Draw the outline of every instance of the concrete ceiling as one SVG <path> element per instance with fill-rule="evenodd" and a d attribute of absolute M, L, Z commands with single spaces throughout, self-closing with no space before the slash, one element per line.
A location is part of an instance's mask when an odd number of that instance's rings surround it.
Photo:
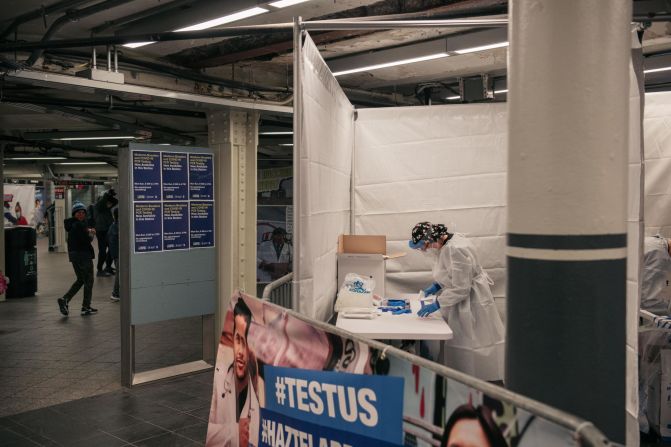
<path fill-rule="evenodd" d="M 282 9 L 272 8 L 266 0 L 4 0 L 0 13 L 0 34 L 6 41 L 40 41 L 51 27 L 52 34 L 44 40 L 77 39 L 167 32 L 259 5 L 270 12 L 229 24 L 237 26 L 291 22 L 295 15 L 307 20 L 379 18 L 396 19 L 497 18 L 506 16 L 507 0 L 312 0 Z M 83 88 L 67 88 L 7 81 L 0 84 L 0 132 L 6 135 L 7 153 L 39 151 L 64 152 L 76 156 L 115 160 L 116 148 L 48 141 L 36 142 L 25 138 L 26 133 L 81 130 L 124 129 L 146 137 L 145 142 L 205 145 L 207 131 L 204 106 L 136 93 L 108 92 Z M 248 36 L 155 43 L 137 48 L 120 47 L 119 62 L 127 84 L 216 97 L 290 104 L 292 85 L 292 34 L 286 32 Z M 455 102 L 446 98 L 459 94 L 459 78 L 487 74 L 498 85 L 505 85 L 507 49 L 499 48 L 465 55 L 454 54 L 442 59 L 340 76 L 339 81 L 355 105 L 368 106 Z M 323 56 L 332 67 L 360 66 L 366 61 L 416 56 L 421 49 L 436 46 L 457 47 L 463 42 L 491 43 L 491 30 L 452 28 L 448 29 L 398 29 L 383 31 L 331 31 L 311 33 Z M 91 47 L 46 50 L 30 65 L 32 70 L 71 75 L 90 67 Z M 671 66 L 671 28 L 667 21 L 651 22 L 644 33 L 643 44 L 651 67 Z M 671 16 L 671 1 L 653 0 L 634 0 L 635 16 Z M 12 51 L 0 54 L 0 71 L 26 67 L 32 51 Z M 260 143 L 268 157 L 287 156 L 287 149 L 279 146 L 279 140 L 264 139 Z M 671 83 L 671 71 L 652 75 L 646 80 L 651 89 L 667 88 Z M 264 124 L 291 126 L 290 117 L 269 113 L 263 116 Z M 106 64 L 105 46 L 97 48 L 99 69 Z M 505 40 L 505 29 L 498 29 L 499 39 Z M 495 100 L 505 100 L 505 94 L 497 94 Z"/>

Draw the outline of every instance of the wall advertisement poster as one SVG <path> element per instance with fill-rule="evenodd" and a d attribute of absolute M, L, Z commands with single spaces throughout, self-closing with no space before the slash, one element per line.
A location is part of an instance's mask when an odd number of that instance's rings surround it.
<path fill-rule="evenodd" d="M 134 237 L 134 252 L 141 253 L 214 247 L 214 191 L 213 154 L 204 153 L 133 150 L 131 154 Z"/>

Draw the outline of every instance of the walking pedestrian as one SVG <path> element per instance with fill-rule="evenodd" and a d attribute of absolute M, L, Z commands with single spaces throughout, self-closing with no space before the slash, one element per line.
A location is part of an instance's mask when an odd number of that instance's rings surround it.
<path fill-rule="evenodd" d="M 108 276 L 115 273 L 112 267 L 112 258 L 108 249 L 108 240 L 107 233 L 113 222 L 111 209 L 118 204 L 118 199 L 115 198 L 116 193 L 114 189 L 110 189 L 96 202 L 95 209 L 95 228 L 98 247 L 97 276 Z M 106 269 L 102 269 L 106 264 Z"/>
<path fill-rule="evenodd" d="M 86 220 L 87 214 L 85 205 L 80 202 L 75 202 L 72 208 L 72 217 L 65 220 L 64 225 L 67 235 L 68 256 L 76 276 L 76 280 L 65 295 L 57 300 L 60 311 L 66 317 L 69 313 L 69 303 L 75 294 L 84 286 L 84 296 L 81 309 L 81 316 L 87 316 L 97 313 L 97 309 L 91 308 L 92 290 L 94 281 L 93 270 L 93 260 L 95 256 L 91 243 L 96 233 L 95 229 L 88 228 Z"/>

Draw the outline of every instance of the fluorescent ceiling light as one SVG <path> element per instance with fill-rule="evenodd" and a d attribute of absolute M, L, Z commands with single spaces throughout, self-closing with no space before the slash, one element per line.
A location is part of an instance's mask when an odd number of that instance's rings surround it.
<path fill-rule="evenodd" d="M 104 145 L 99 145 L 95 147 L 112 148 L 118 148 L 118 145 L 114 144 L 108 144 Z"/>
<path fill-rule="evenodd" d="M 303 3 L 310 0 L 281 0 L 279 1 L 271 2 L 270 5 L 277 8 L 282 8 L 290 6 L 297 4 Z"/>
<path fill-rule="evenodd" d="M 137 48 L 151 44 L 156 43 L 152 41 L 147 41 L 149 42 L 141 42 L 125 44 L 122 46 L 129 48 Z"/>
<path fill-rule="evenodd" d="M 366 71 L 370 71 L 378 69 L 414 63 L 448 57 L 450 54 L 442 52 L 430 55 L 407 59 L 400 60 L 386 63 L 379 64 L 368 66 L 332 73 L 334 77 L 335 76 L 343 75 L 348 74 Z"/>
<path fill-rule="evenodd" d="M 260 132 L 259 135 L 293 135 L 293 131 L 263 131 L 265 132 Z"/>
<path fill-rule="evenodd" d="M 503 89 L 501 90 L 495 90 L 494 93 L 496 94 L 507 93 L 508 91 L 508 89 Z"/>
<path fill-rule="evenodd" d="M 251 17 L 268 12 L 268 10 L 260 7 L 256 7 L 241 11 L 221 17 L 187 27 L 175 30 L 175 32 L 195 31 L 207 29 L 228 23 Z"/>
<path fill-rule="evenodd" d="M 461 96 L 460 95 L 457 95 L 448 97 L 444 98 L 447 100 L 456 100 L 461 98 Z"/>
<path fill-rule="evenodd" d="M 166 146 L 170 146 L 170 143 L 160 143 L 156 145 Z"/>
<path fill-rule="evenodd" d="M 268 10 L 260 7 L 256 7 L 241 11 L 218 18 L 172 31 L 177 32 L 194 31 L 207 29 L 218 26 L 223 24 L 232 22 L 255 16 L 269 11 Z M 136 42 L 138 43 L 123 44 L 124 47 L 132 48 L 136 48 L 155 43 L 157 42 Z M 300 0 L 304 2 L 308 0 Z"/>
<path fill-rule="evenodd" d="M 108 163 L 106 162 L 60 162 L 62 163 L 57 163 L 55 164 L 62 165 L 105 165 Z"/>
<path fill-rule="evenodd" d="M 7 160 L 64 160 L 68 158 L 64 157 L 8 157 L 4 159 Z"/>
<path fill-rule="evenodd" d="M 507 42 L 500 42 L 498 43 L 474 47 L 460 50 L 453 51 L 458 54 L 464 54 L 483 51 L 493 49 L 504 47 L 506 47 L 510 44 Z"/>
<path fill-rule="evenodd" d="M 293 146 L 293 143 L 282 143 L 284 144 L 279 144 L 279 146 Z"/>
<path fill-rule="evenodd" d="M 54 138 L 51 140 L 66 141 L 73 141 L 96 140 L 105 140 L 128 139 L 135 139 L 135 136 L 101 136 L 97 137 L 70 137 L 58 138 Z"/>
<path fill-rule="evenodd" d="M 646 74 L 649 73 L 653 73 L 667 71 L 671 70 L 671 66 L 667 67 L 665 67 L 652 69 L 644 70 L 645 75 Z"/>

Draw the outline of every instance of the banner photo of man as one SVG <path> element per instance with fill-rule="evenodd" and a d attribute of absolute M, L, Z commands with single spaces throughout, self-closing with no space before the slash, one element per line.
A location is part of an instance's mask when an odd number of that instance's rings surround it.
<path fill-rule="evenodd" d="M 499 400 L 453 379 L 449 379 L 398 356 L 388 355 L 362 342 L 318 328 L 307 320 L 293 315 L 276 305 L 236 291 L 231 300 L 220 339 L 214 373 L 213 392 L 206 442 L 206 446 L 301 447 L 339 447 L 398 446 L 431 447 L 469 446 L 476 447 L 575 446 L 576 439 L 572 430 Z"/>
<path fill-rule="evenodd" d="M 288 316 L 282 309 L 248 295 L 237 293 L 231 298 L 231 308 L 227 314 L 219 344 L 214 375 L 212 406 L 210 412 L 207 440 L 207 446 L 259 446 L 260 409 L 265 407 L 264 376 L 264 366 L 270 366 L 356 373 L 370 373 L 369 352 L 367 345 L 321 331 L 298 319 Z"/>

